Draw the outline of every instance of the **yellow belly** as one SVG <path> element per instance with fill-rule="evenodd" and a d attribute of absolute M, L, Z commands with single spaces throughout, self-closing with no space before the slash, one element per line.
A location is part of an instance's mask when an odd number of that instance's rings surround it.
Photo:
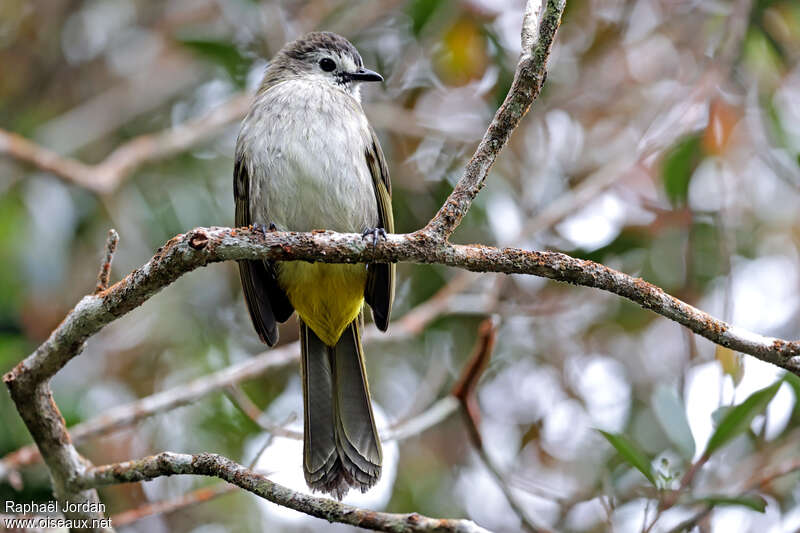
<path fill-rule="evenodd" d="M 366 268 L 362 265 L 311 263 L 299 261 L 278 263 L 278 282 L 287 295 L 298 315 L 327 346 L 335 346 L 345 329 L 358 315 L 363 305 L 367 274 Z"/>

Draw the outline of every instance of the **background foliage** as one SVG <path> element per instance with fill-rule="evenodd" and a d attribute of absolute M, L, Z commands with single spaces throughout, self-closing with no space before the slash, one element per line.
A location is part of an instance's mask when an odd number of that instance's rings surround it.
<path fill-rule="evenodd" d="M 513 138 L 453 240 L 560 250 L 638 275 L 710 313 L 757 332 L 787 338 L 800 338 L 800 65 L 800 4 L 793 0 L 716 1 L 630 0 L 569 0 L 542 95 Z M 481 318 L 492 312 L 502 319 L 495 354 L 479 390 L 484 443 L 533 521 L 561 531 L 630 531 L 668 531 L 709 504 L 714 509 L 697 523 L 706 531 L 794 531 L 800 528 L 798 474 L 761 479 L 796 460 L 799 383 L 767 365 L 720 348 L 614 296 L 533 278 L 476 274 L 448 311 L 414 338 L 367 346 L 371 390 L 389 421 L 404 415 L 424 393 L 446 394 L 469 353 Z M 368 65 L 385 74 L 386 84 L 364 90 L 365 108 L 380 137 L 392 171 L 397 231 L 411 231 L 423 225 L 441 204 L 510 84 L 519 46 L 521 0 L 294 1 L 4 0 L 0 7 L 0 126 L 88 163 L 98 162 L 125 140 L 183 123 L 256 86 L 269 57 L 286 41 L 314 28 L 341 32 L 355 43 Z M 232 156 L 237 124 L 181 155 L 142 166 L 113 192 L 98 195 L 6 158 L 0 160 L 0 367 L 4 373 L 45 338 L 77 300 L 92 288 L 106 232 L 112 226 L 122 235 L 113 270 L 117 277 L 140 265 L 166 240 L 197 225 L 233 225 Z M 193 273 L 97 335 L 54 381 L 55 397 L 70 424 L 241 360 L 262 350 L 246 316 L 234 264 L 219 264 Z M 454 417 L 393 450 L 385 487 L 368 502 L 372 506 L 439 516 L 467 515 L 492 530 L 516 531 L 520 522 L 471 448 L 460 420 Z M 247 463 L 267 437 L 223 395 L 215 395 L 80 447 L 97 464 L 168 450 L 190 453 L 212 450 Z M 328 524 L 279 512 L 243 493 L 230 493 L 208 503 L 136 522 L 125 531 L 262 531 L 264 527 L 317 530 Z M 276 421 L 300 409 L 298 372 L 293 367 L 247 383 L 244 390 Z M 457 274 L 443 267 L 400 265 L 395 317 L 425 301 Z M 113 514 L 153 500 L 179 495 L 208 481 L 178 478 L 106 489 L 100 494 Z M 6 394 L 0 394 L 0 455 L 29 442 L 29 437 Z M 50 499 L 44 468 L 24 469 L 22 493 L 0 482 L 1 499 Z M 296 444 L 276 438 L 261 467 L 276 471 L 299 453 Z M 698 465 L 689 490 L 677 504 L 657 514 L 655 502 L 665 489 L 678 488 L 692 464 Z M 284 342 L 297 338 L 292 320 L 280 330 Z"/>

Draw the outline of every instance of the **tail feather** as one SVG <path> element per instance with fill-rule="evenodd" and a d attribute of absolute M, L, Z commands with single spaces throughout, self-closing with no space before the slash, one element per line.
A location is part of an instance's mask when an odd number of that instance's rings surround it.
<path fill-rule="evenodd" d="M 304 470 L 307 483 L 313 487 L 321 482 L 332 470 L 338 457 L 334 437 L 330 429 L 333 424 L 333 382 L 330 363 L 329 349 L 301 320 L 300 327 L 301 353 L 302 352 L 301 364 L 304 404 Z"/>
<path fill-rule="evenodd" d="M 359 318 L 348 326 L 335 347 L 326 346 L 301 320 L 301 341 L 305 420 L 304 435 L 304 469 L 306 481 L 312 489 L 330 493 L 340 499 L 353 487 L 365 492 L 376 483 L 381 474 L 381 448 L 372 412 L 360 339 Z"/>
<path fill-rule="evenodd" d="M 355 482 L 350 484 L 364 492 L 378 480 L 381 470 L 381 448 L 374 421 L 363 358 L 363 351 L 360 340 L 360 330 L 357 318 L 347 328 L 336 345 L 333 359 L 334 397 L 334 417 L 337 448 L 345 469 Z"/>

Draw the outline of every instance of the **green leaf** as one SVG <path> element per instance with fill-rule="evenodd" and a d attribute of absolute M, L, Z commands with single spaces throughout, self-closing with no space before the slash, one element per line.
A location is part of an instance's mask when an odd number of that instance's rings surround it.
<path fill-rule="evenodd" d="M 622 434 L 618 434 L 610 433 L 602 430 L 598 430 L 617 451 L 623 459 L 637 469 L 656 487 L 656 481 L 652 469 L 651 460 L 635 443 Z"/>
<path fill-rule="evenodd" d="M 722 405 L 716 409 L 711 413 L 712 423 L 714 427 L 718 427 L 727 414 L 734 408 L 734 406 L 726 405 Z"/>
<path fill-rule="evenodd" d="M 767 503 L 765 499 L 758 495 L 724 496 L 726 495 L 712 495 L 696 499 L 695 498 L 694 503 L 704 503 L 710 506 L 743 506 L 759 512 L 764 513 Z"/>
<path fill-rule="evenodd" d="M 785 372 L 782 378 L 792 389 L 795 395 L 797 401 L 800 401 L 800 377 L 790 372 Z"/>
<path fill-rule="evenodd" d="M 695 443 L 690 428 L 683 403 L 676 393 L 673 388 L 661 385 L 654 392 L 651 398 L 652 409 L 659 424 L 672 444 L 676 446 L 681 455 L 688 460 L 693 459 L 695 452 Z"/>
<path fill-rule="evenodd" d="M 729 409 L 722 418 L 719 424 L 709 440 L 703 456 L 707 457 L 739 435 L 747 431 L 753 419 L 764 411 L 783 383 L 782 379 L 772 385 L 753 393 L 740 404 Z"/>
<path fill-rule="evenodd" d="M 685 205 L 687 201 L 690 179 L 703 157 L 700 135 L 692 135 L 681 140 L 668 151 L 662 164 L 662 179 L 666 194 L 670 202 L 675 206 Z"/>

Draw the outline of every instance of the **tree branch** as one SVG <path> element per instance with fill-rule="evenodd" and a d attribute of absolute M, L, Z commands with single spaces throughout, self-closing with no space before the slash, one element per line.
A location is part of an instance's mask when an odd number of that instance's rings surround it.
<path fill-rule="evenodd" d="M 48 380 L 30 383 L 26 380 L 18 381 L 11 380 L 6 382 L 12 397 L 22 418 L 38 447 L 49 469 L 53 485 L 54 496 L 62 503 L 68 502 L 77 504 L 64 513 L 67 518 L 74 521 L 104 519 L 102 513 L 90 511 L 98 508 L 99 498 L 95 489 L 75 489 L 74 484 L 90 465 L 75 449 L 66 428 L 64 420 L 53 399 Z"/>
<path fill-rule="evenodd" d="M 416 513 L 406 514 L 385 513 L 365 510 L 331 500 L 299 493 L 270 481 L 266 476 L 256 473 L 220 455 L 207 453 L 193 455 L 166 452 L 137 460 L 97 467 L 88 470 L 79 482 L 80 486 L 86 488 L 121 483 L 144 481 L 177 474 L 190 474 L 217 477 L 274 503 L 322 519 L 374 530 L 394 532 L 422 532 L 487 533 L 486 530 L 467 520 L 429 518 Z"/>
<path fill-rule="evenodd" d="M 24 162 L 50 173 L 67 182 L 78 185 L 97 193 L 109 193 L 115 189 L 142 164 L 166 158 L 181 152 L 208 139 L 230 124 L 244 116 L 251 102 L 251 94 L 241 93 L 206 114 L 160 132 L 138 136 L 119 146 L 101 162 L 95 165 L 88 165 L 73 158 L 63 156 L 37 144 L 15 133 L 0 129 L 0 154 L 5 154 L 19 161 Z"/>
<path fill-rule="evenodd" d="M 511 135 L 538 96 L 546 78 L 546 67 L 556 32 L 567 0 L 547 0 L 543 16 L 539 17 L 543 0 L 528 0 L 525 11 L 521 33 L 522 53 L 517 65 L 512 85 L 503 103 L 497 111 L 474 154 L 466 166 L 462 176 L 449 196 L 434 218 L 429 222 L 424 231 L 445 240 L 451 236 L 469 209 L 473 200 L 481 190 L 498 154 L 507 143 Z"/>
<path fill-rule="evenodd" d="M 147 263 L 107 290 L 83 298 L 45 343 L 4 377 L 20 412 L 45 457 L 51 456 L 48 466 L 78 473 L 83 467 L 69 439 L 57 409 L 51 400 L 47 380 L 80 351 L 85 341 L 104 326 L 137 306 L 185 273 L 213 262 L 243 259 L 297 260 L 318 260 L 329 262 L 405 261 L 442 264 L 476 271 L 530 274 L 606 290 L 627 298 L 683 325 L 712 341 L 799 373 L 800 343 L 761 336 L 729 325 L 667 294 L 659 288 L 599 264 L 558 253 L 529 251 L 513 248 L 500 249 L 476 245 L 454 245 L 431 237 L 421 232 L 405 235 L 391 235 L 376 247 L 371 246 L 358 234 L 338 234 L 330 232 L 259 234 L 248 229 L 199 228 L 173 238 Z M 69 484 L 70 474 L 60 481 L 62 488 Z"/>
<path fill-rule="evenodd" d="M 434 263 L 480 272 L 495 272 L 533 275 L 604 290 L 624 297 L 685 326 L 713 342 L 753 356 L 796 373 L 800 373 L 800 343 L 762 336 L 730 325 L 671 296 L 658 287 L 600 264 L 555 252 L 491 247 L 479 245 L 456 245 L 431 237 L 422 231 L 401 235 L 390 235 L 376 246 L 362 239 L 361 234 L 343 234 L 325 231 L 307 233 L 281 232 L 262 233 L 243 228 L 196 228 L 188 233 L 179 235 L 167 242 L 150 261 L 105 291 L 84 297 L 46 341 L 6 376 L 6 381 L 25 380 L 34 382 L 50 378 L 76 354 L 83 342 L 107 324 L 142 304 L 150 297 L 185 273 L 214 262 L 246 259 L 317 261 L 331 263 L 399 262 Z"/>

